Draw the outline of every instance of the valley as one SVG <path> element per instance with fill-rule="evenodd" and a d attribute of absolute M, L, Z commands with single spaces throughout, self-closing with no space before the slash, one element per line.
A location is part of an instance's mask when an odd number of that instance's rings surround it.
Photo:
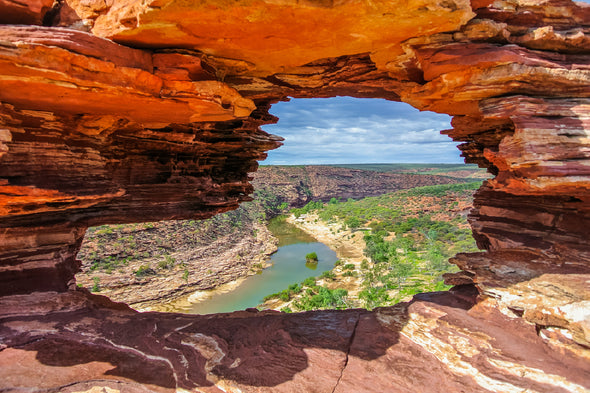
<path fill-rule="evenodd" d="M 239 209 L 218 215 L 208 220 L 167 221 L 152 223 L 106 225 L 89 229 L 79 257 L 82 261 L 82 272 L 77 275 L 78 285 L 117 301 L 123 301 L 139 310 L 188 311 L 192 302 L 210 298 L 215 293 L 230 293 L 248 276 L 256 275 L 271 264 L 271 255 L 277 251 L 280 242 L 267 227 L 270 220 L 293 209 L 302 209 L 309 217 L 305 220 L 290 218 L 288 220 L 334 250 L 344 265 L 335 267 L 333 271 L 338 279 L 319 281 L 329 288 L 348 288 L 348 306 L 368 306 L 359 297 L 365 272 L 361 267 L 365 245 L 364 232 L 350 223 L 351 215 L 345 221 L 335 207 L 347 209 L 350 204 L 372 203 L 370 198 L 396 191 L 439 184 L 462 184 L 486 173 L 473 166 L 463 166 L 459 168 L 462 178 L 441 175 L 446 168 L 405 166 L 397 165 L 384 166 L 361 169 L 323 166 L 261 167 L 253 182 L 256 189 L 253 202 L 242 203 Z M 451 204 L 448 200 L 423 197 L 420 201 L 416 200 L 410 210 L 415 216 L 423 206 L 426 211 L 440 210 L 439 215 Z M 289 310 L 291 302 L 269 299 L 262 307 Z M 452 207 L 450 211 L 460 210 L 464 213 L 470 206 L 470 196 L 466 195 Z M 392 207 L 381 211 L 382 215 L 398 218 Z M 311 209 L 323 206 L 322 201 L 328 202 L 323 212 L 309 214 Z M 313 214 L 319 214 L 329 219 L 309 221 Z M 439 170 L 438 174 L 421 174 L 416 169 L 430 172 Z M 386 204 L 401 203 L 392 199 L 380 202 Z M 355 264 L 355 269 L 350 271 L 350 264 Z M 344 202 L 335 204 L 336 199 Z"/>
<path fill-rule="evenodd" d="M 326 204 L 312 203 L 301 209 L 293 209 L 288 221 L 309 233 L 336 251 L 339 259 L 333 270 L 291 286 L 283 291 L 269 297 L 261 308 L 281 309 L 286 312 L 336 308 L 372 308 L 387 306 L 409 300 L 416 293 L 450 289 L 443 282 L 443 274 L 458 271 L 456 267 L 447 262 L 449 258 L 459 252 L 478 251 L 465 218 L 471 206 L 471 194 L 479 185 L 479 181 L 459 184 L 420 187 L 379 196 L 341 202 L 333 200 Z"/>

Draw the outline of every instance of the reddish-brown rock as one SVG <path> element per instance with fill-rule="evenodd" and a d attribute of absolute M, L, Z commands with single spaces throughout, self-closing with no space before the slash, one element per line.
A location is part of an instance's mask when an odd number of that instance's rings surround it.
<path fill-rule="evenodd" d="M 38 25 L 42 24 L 44 18 L 47 12 L 52 8 L 54 1 L 52 0 L 29 0 L 24 2 L 16 0 L 0 0 L 0 24 L 34 24 Z"/>
<path fill-rule="evenodd" d="M 519 392 L 525 390 L 540 392 L 582 392 L 590 388 L 590 367 L 582 351 L 564 347 L 554 347 L 538 335 L 534 327 L 517 317 L 504 316 L 490 303 L 473 304 L 475 291 L 465 288 L 458 292 L 421 295 L 411 302 L 370 312 L 362 310 L 308 312 L 299 314 L 242 312 L 203 316 L 135 312 L 81 292 L 44 293 L 42 302 L 37 294 L 0 297 L 0 336 L 2 340 L 0 355 L 0 380 L 5 391 L 48 391 L 73 392 L 90 391 L 173 392 L 178 390 L 205 392 L 416 392 Z"/>
<path fill-rule="evenodd" d="M 453 178 L 448 176 L 426 175 L 371 171 L 338 167 L 306 165 L 298 166 L 260 167 L 254 175 L 252 183 L 256 191 L 264 192 L 268 190 L 278 198 L 279 203 L 286 202 L 291 207 L 302 207 L 311 201 L 320 200 L 326 202 L 335 197 L 345 200 L 349 198 L 358 199 L 372 196 L 376 196 L 405 189 L 440 184 L 452 184 L 462 182 L 462 179 Z"/>
<path fill-rule="evenodd" d="M 455 30 L 474 16 L 468 0 L 432 1 L 407 1 L 402 8 L 398 4 L 385 0 L 367 2 L 346 0 L 340 1 L 284 1 L 278 2 L 241 0 L 228 3 L 204 0 L 189 2 L 174 0 L 151 1 L 143 3 L 136 1 L 119 1 L 108 7 L 104 7 L 103 1 L 88 1 L 68 0 L 67 4 L 92 27 L 92 33 L 130 46 L 192 48 L 213 56 L 239 60 L 244 68 L 241 73 L 248 75 L 266 75 L 283 72 L 319 59 L 387 49 L 411 37 Z"/>
<path fill-rule="evenodd" d="M 590 48 L 590 6 L 565 0 L 427 0 L 400 2 L 224 2 L 64 0 L 43 18 L 47 4 L 0 2 L 7 23 L 44 23 L 91 31 L 94 35 L 57 27 L 0 26 L 0 295 L 5 295 L 0 353 L 5 391 L 23 388 L 86 391 L 96 386 L 79 380 L 108 380 L 109 389 L 127 388 L 131 391 L 176 389 L 262 391 L 261 385 L 285 391 L 350 391 L 361 386 L 392 391 L 583 391 L 588 390 L 590 307 L 588 227 L 590 223 Z M 253 317 L 242 324 L 240 315 L 198 318 L 115 312 L 73 293 L 76 252 L 87 225 L 210 216 L 234 207 L 252 191 L 247 177 L 267 151 L 280 143 L 257 127 L 277 120 L 267 113 L 272 103 L 287 97 L 325 97 L 339 95 L 403 100 L 421 109 L 455 115 L 449 135 L 458 142 L 466 160 L 487 168 L 494 176 L 476 194 L 470 221 L 482 253 L 458 255 L 454 260 L 466 273 L 449 276 L 450 283 L 477 285 L 480 302 L 472 308 L 460 306 L 446 295 L 428 297 L 395 310 Z M 318 346 L 309 332 L 324 332 L 338 337 L 334 346 Z M 198 344 L 178 335 L 183 325 L 197 323 Z M 209 324 L 216 327 L 228 348 L 212 344 Z M 278 348 L 295 338 L 293 357 L 284 357 Z M 54 368 L 70 365 L 73 374 L 53 372 Z M 235 355 L 222 359 L 219 352 L 234 347 Z M 329 367 L 324 379 L 315 371 L 319 365 Z M 52 375 L 49 385 L 41 385 L 39 375 Z M 351 337 L 348 317 L 359 322 Z M 282 328 L 300 322 L 303 330 Z M 259 342 L 258 331 L 271 332 Z M 187 350 L 193 354 L 190 361 L 181 356 Z"/>
<path fill-rule="evenodd" d="M 254 107 L 253 102 L 222 82 L 207 78 L 198 57 L 151 53 L 124 47 L 86 33 L 59 28 L 0 26 L 4 42 L 0 49 L 0 103 L 2 165 L 0 169 L 0 245 L 0 257 L 4 262 L 0 269 L 1 294 L 32 291 L 41 283 L 43 289 L 66 290 L 73 282 L 73 274 L 76 270 L 75 254 L 87 226 L 110 222 L 129 222 L 175 218 L 202 218 L 234 208 L 253 191 L 246 175 L 257 168 L 256 160 L 265 158 L 264 151 L 279 146 L 277 139 L 259 130 L 258 126 L 273 117 L 267 115 L 249 116 Z M 186 65 L 182 63 L 172 69 L 165 65 L 178 57 L 185 59 Z M 189 78 L 197 74 L 201 77 L 196 82 Z M 187 68 L 187 74 L 176 72 L 183 67 Z"/>

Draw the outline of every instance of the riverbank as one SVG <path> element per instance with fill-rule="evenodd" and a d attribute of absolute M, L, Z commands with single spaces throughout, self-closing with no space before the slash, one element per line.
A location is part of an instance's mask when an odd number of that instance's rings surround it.
<path fill-rule="evenodd" d="M 443 274 L 456 271 L 457 267 L 448 263 L 448 258 L 456 253 L 477 251 L 477 247 L 468 227 L 466 217 L 471 206 L 471 192 L 478 186 L 477 182 L 458 185 L 442 185 L 416 188 L 359 200 L 339 201 L 335 199 L 327 203 L 312 203 L 300 209 L 293 209 L 289 221 L 306 231 L 338 252 L 342 259 L 332 271 L 306 280 L 269 296 L 262 307 L 282 310 L 287 312 L 333 308 L 341 309 L 357 307 L 372 308 L 386 306 L 410 299 L 414 294 L 427 291 L 441 291 L 449 288 L 443 281 Z"/>
<path fill-rule="evenodd" d="M 284 217 L 278 217 L 268 222 L 267 227 L 278 240 L 278 250 L 269 258 L 268 267 L 254 275 L 238 279 L 214 289 L 203 291 L 197 291 L 173 302 L 160 306 L 151 308 L 150 310 L 182 312 L 194 314 L 207 314 L 223 312 L 229 312 L 257 307 L 262 301 L 264 297 L 311 276 L 331 271 L 338 259 L 336 253 L 327 246 L 286 221 Z M 318 257 L 318 264 L 306 264 L 306 255 L 309 251 L 315 253 Z"/>
<path fill-rule="evenodd" d="M 362 307 L 358 297 L 363 279 L 361 273 L 369 263 L 364 255 L 365 244 L 363 230 L 352 231 L 344 226 L 339 222 L 326 223 L 319 218 L 317 214 L 311 213 L 296 217 L 292 214 L 286 218 L 287 222 L 304 231 L 334 251 L 339 261 L 332 271 L 333 275 L 329 277 L 320 277 L 316 279 L 316 285 L 323 286 L 332 290 L 343 289 L 348 292 L 347 300 L 349 307 Z M 290 310 L 295 309 L 294 303 L 299 302 L 304 294 L 293 294 L 288 302 L 277 298 L 269 299 L 260 305 L 259 309 Z"/>
<path fill-rule="evenodd" d="M 255 202 L 243 203 L 238 210 L 221 214 L 207 220 L 199 221 L 192 220 L 122 225 L 107 225 L 89 229 L 78 258 L 82 261 L 82 270 L 77 276 L 78 284 L 92 291 L 126 303 L 137 309 L 163 309 L 173 311 L 168 305 L 177 303 L 182 307 L 189 303 L 188 297 L 208 296 L 217 287 L 219 293 L 226 293 L 238 285 L 242 278 L 259 272 L 269 264 L 269 258 L 280 246 L 267 226 L 269 218 L 312 200 L 327 199 L 329 195 L 335 195 L 330 199 L 344 201 L 344 196 L 358 197 L 367 194 L 379 194 L 390 188 L 396 189 L 412 187 L 417 184 L 460 181 L 452 178 L 431 175 L 391 174 L 388 181 L 374 183 L 376 172 L 353 169 L 322 167 L 278 167 L 261 169 L 254 181 L 259 189 L 255 192 Z M 334 268 L 335 280 L 324 277 L 319 279 L 328 288 L 340 287 L 349 290 L 348 301 L 357 305 L 360 282 L 367 269 L 362 267 L 365 234 L 359 229 L 350 230 L 347 217 L 354 218 L 357 212 L 352 212 L 345 217 L 333 217 L 326 223 L 311 215 L 298 215 L 300 219 L 290 218 L 291 222 L 335 250 L 343 266 Z M 368 184 L 374 184 L 368 191 L 363 189 Z M 421 211 L 424 200 L 416 204 Z M 316 172 L 322 176 L 308 176 Z M 431 216 L 438 220 L 440 214 Z"/>

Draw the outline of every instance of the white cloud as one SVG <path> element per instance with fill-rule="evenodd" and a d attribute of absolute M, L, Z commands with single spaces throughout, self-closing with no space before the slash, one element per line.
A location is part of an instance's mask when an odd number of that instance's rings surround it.
<path fill-rule="evenodd" d="M 381 100 L 355 99 L 347 97 L 339 97 L 330 99 L 299 99 L 284 103 L 275 104 L 270 111 L 280 118 L 278 124 L 264 127 L 265 131 L 285 137 L 284 146 L 275 151 L 271 151 L 265 164 L 321 164 L 391 162 L 428 162 L 432 163 L 455 162 L 463 162 L 455 143 L 448 137 L 440 134 L 440 130 L 450 129 L 450 117 L 429 112 L 420 112 L 407 104 Z"/>

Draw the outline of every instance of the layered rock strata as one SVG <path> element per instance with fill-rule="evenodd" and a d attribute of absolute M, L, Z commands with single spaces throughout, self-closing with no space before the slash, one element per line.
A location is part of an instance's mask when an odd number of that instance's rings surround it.
<path fill-rule="evenodd" d="M 4 390 L 89 390 L 95 386 L 136 391 L 165 388 L 210 391 L 217 389 L 251 391 L 263 384 L 284 387 L 285 391 L 351 389 L 365 377 L 347 370 L 362 370 L 381 390 L 429 390 L 432 375 L 450 391 L 587 391 L 590 336 L 588 221 L 589 209 L 590 6 L 565 0 L 446 0 L 306 2 L 222 1 L 76 1 L 18 3 L 0 0 L 0 26 L 0 293 L 3 303 L 0 360 L 12 372 L 2 379 Z M 415 300 L 406 319 L 401 308 L 373 312 L 323 313 L 277 317 L 287 324 L 303 321 L 304 330 L 276 329 L 275 339 L 258 346 L 271 354 L 290 336 L 302 341 L 307 358 L 292 370 L 290 379 L 268 382 L 250 376 L 253 368 L 241 368 L 244 354 L 228 356 L 205 325 L 219 323 L 218 336 L 247 344 L 262 319 L 233 316 L 203 318 L 137 314 L 122 309 L 116 312 L 117 329 L 108 322 L 94 329 L 92 313 L 108 319 L 113 312 L 73 291 L 77 252 L 86 226 L 107 223 L 205 217 L 236 207 L 252 190 L 247 177 L 267 150 L 279 146 L 279 140 L 259 130 L 260 125 L 277 120 L 267 113 L 272 103 L 289 97 L 326 97 L 337 95 L 403 100 L 418 108 L 455 115 L 449 135 L 460 142 L 466 160 L 487 168 L 494 176 L 476 194 L 471 220 L 474 235 L 484 252 L 454 258 L 464 272 L 447 280 L 479 288 L 479 303 L 463 313 L 423 306 L 425 300 Z M 57 377 L 44 385 L 32 367 L 41 363 L 50 367 L 92 365 L 82 387 L 75 379 Z M 373 319 L 372 326 L 404 325 L 393 329 L 412 342 L 390 340 L 360 325 L 363 318 Z M 309 364 L 347 365 L 330 371 L 337 382 L 324 389 Z M 312 342 L 321 325 L 338 342 L 353 342 L 318 352 Z M 179 350 L 164 346 L 182 365 L 150 351 L 170 339 L 196 354 L 190 360 Z M 359 315 L 355 334 L 342 334 L 328 323 L 346 320 L 347 316 Z M 419 375 L 394 371 L 418 361 L 431 366 Z M 192 338 L 177 337 L 185 325 L 198 325 Z M 447 295 L 431 295 L 432 304 L 444 303 Z M 328 361 L 340 351 L 349 354 L 342 361 Z M 265 360 L 251 363 L 260 375 Z M 221 377 L 212 383 L 202 369 Z M 519 344 L 516 336 L 524 331 L 528 337 Z M 169 372 L 155 373 L 161 362 Z M 245 328 L 227 333 L 234 323 Z M 59 352 L 60 348 L 78 348 L 72 353 Z M 152 326 L 142 333 L 136 326 Z M 16 26 L 24 23 L 48 26 Z"/>
<path fill-rule="evenodd" d="M 0 169 L 0 211 L 2 215 L 0 241 L 3 245 L 0 255 L 7 263 L 2 266 L 0 294 L 26 293 L 32 290 L 65 290 L 70 285 L 76 268 L 75 255 L 87 226 L 105 223 L 187 218 L 206 218 L 216 213 L 236 208 L 252 192 L 247 173 L 256 170 L 256 161 L 266 157 L 264 151 L 279 146 L 278 139 L 257 129 L 269 115 L 252 113 L 256 108 L 253 102 L 222 82 L 209 78 L 197 59 L 189 58 L 186 65 L 178 62 L 185 58 L 180 54 L 154 54 L 124 47 L 86 33 L 58 28 L 4 26 L 0 28 L 4 42 L 0 48 L 0 90 L 2 129 L 2 165 Z M 184 66 L 201 79 L 195 82 L 177 69 Z"/>

